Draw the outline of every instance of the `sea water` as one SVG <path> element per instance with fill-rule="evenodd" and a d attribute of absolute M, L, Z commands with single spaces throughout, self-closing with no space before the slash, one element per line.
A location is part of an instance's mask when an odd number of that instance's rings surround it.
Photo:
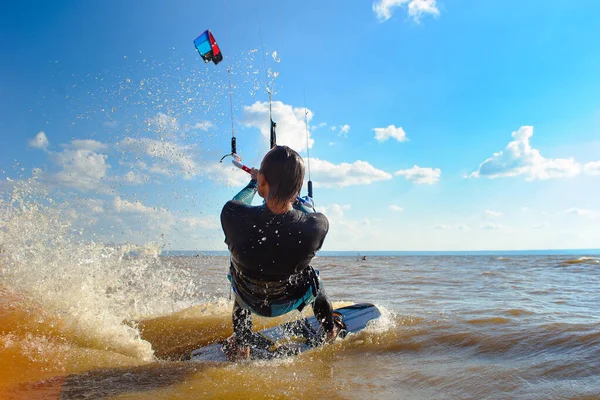
<path fill-rule="evenodd" d="M 163 255 L 153 243 L 145 246 L 108 245 L 91 241 L 80 234 L 65 212 L 60 212 L 52 204 L 15 198 L 2 202 L 0 238 L 0 399 L 88 398 L 137 399 L 257 398 L 404 399 L 600 399 L 600 259 L 592 254 L 474 255 L 372 255 L 318 256 L 312 264 L 320 271 L 327 292 L 336 307 L 358 302 L 374 302 L 384 315 L 360 333 L 293 358 L 233 363 L 192 363 L 178 360 L 195 348 L 226 338 L 231 334 L 231 297 L 227 279 L 228 257 L 221 255 Z M 282 318 L 254 320 L 259 330 L 301 316 L 297 312 Z"/>

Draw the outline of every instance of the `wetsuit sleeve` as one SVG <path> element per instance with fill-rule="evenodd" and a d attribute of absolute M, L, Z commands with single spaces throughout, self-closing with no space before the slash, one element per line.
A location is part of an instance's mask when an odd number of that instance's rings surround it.
<path fill-rule="evenodd" d="M 234 196 L 232 200 L 236 200 L 242 202 L 247 205 L 251 205 L 253 198 L 257 191 L 257 180 L 251 180 L 246 187 L 243 188 L 239 193 Z"/>
<path fill-rule="evenodd" d="M 239 220 L 245 215 L 244 211 L 248 206 L 243 204 L 243 203 L 232 200 L 226 203 L 222 209 L 220 218 L 223 231 L 225 235 L 225 242 L 228 246 L 230 251 L 232 248 L 232 238 L 231 236 L 236 234 L 237 230 L 236 228 L 239 226 Z"/>

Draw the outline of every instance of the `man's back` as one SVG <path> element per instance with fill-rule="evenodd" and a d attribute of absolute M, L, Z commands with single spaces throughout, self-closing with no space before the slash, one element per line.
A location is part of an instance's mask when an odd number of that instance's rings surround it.
<path fill-rule="evenodd" d="M 329 226 L 326 217 L 320 213 L 306 213 L 293 209 L 283 214 L 274 214 L 265 206 L 248 206 L 241 202 L 232 200 L 226 203 L 221 214 L 221 220 L 226 242 L 232 255 L 232 260 L 236 269 L 244 275 L 250 278 L 266 282 L 288 280 L 290 276 L 297 274 L 307 267 L 317 251 L 322 245 Z"/>

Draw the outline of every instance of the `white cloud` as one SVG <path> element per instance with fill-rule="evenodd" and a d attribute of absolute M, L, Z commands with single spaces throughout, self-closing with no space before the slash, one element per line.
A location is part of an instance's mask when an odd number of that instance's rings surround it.
<path fill-rule="evenodd" d="M 114 197 L 113 205 L 115 210 L 120 213 L 146 214 L 155 214 L 157 211 L 157 209 L 143 205 L 141 202 L 137 201 L 131 202 L 127 200 L 123 200 L 120 196 Z"/>
<path fill-rule="evenodd" d="M 346 138 L 347 138 L 349 132 L 351 127 L 347 124 L 339 126 L 339 131 L 338 136 L 340 136 Z"/>
<path fill-rule="evenodd" d="M 100 150 L 104 150 L 108 149 L 108 145 L 94 140 L 86 139 L 83 140 L 79 139 L 73 139 L 70 144 L 66 145 L 62 145 L 63 148 L 70 148 L 87 151 L 93 152 L 97 152 Z"/>
<path fill-rule="evenodd" d="M 400 212 L 403 211 L 403 208 L 399 206 L 395 205 L 389 205 L 389 209 L 396 212 Z"/>
<path fill-rule="evenodd" d="M 272 104 L 272 116 L 273 120 L 277 125 L 276 129 L 277 135 L 277 144 L 286 145 L 299 152 L 306 150 L 307 146 L 307 134 L 305 120 L 305 108 L 296 108 L 275 100 Z M 257 128 L 260 130 L 264 142 L 268 143 L 270 137 L 269 102 L 255 102 L 253 105 L 244 107 L 244 115 L 242 121 L 244 125 Z M 314 142 L 309 129 L 308 134 L 308 148 L 312 148 Z M 314 114 L 307 109 L 306 114 L 306 120 L 309 124 Z"/>
<path fill-rule="evenodd" d="M 436 0 L 411 0 L 408 6 L 409 14 L 414 20 L 418 22 L 422 16 L 426 14 L 430 14 L 435 16 L 439 16 L 439 11 L 436 5 Z"/>
<path fill-rule="evenodd" d="M 310 163 L 311 169 L 311 173 L 314 178 L 314 182 L 315 186 L 326 187 L 344 187 L 354 185 L 365 185 L 378 181 L 391 179 L 392 175 L 376 168 L 369 163 L 365 161 L 358 160 L 351 164 L 349 163 L 334 164 L 330 162 L 316 158 L 311 158 Z"/>
<path fill-rule="evenodd" d="M 93 140 L 74 140 L 69 144 L 61 146 L 65 149 L 61 152 L 50 152 L 50 158 L 53 162 L 61 167 L 60 171 L 54 174 L 40 172 L 38 175 L 42 180 L 74 188 L 83 191 L 93 190 L 102 191 L 108 190 L 105 182 L 107 171 L 111 166 L 106 162 L 108 155 L 95 152 L 108 147 L 104 144 Z"/>
<path fill-rule="evenodd" d="M 85 209 L 92 212 L 93 213 L 99 214 L 104 212 L 105 211 L 104 206 L 104 201 L 100 199 L 96 199 L 91 198 L 87 199 L 82 199 L 82 203 L 85 207 Z"/>
<path fill-rule="evenodd" d="M 212 128 L 212 123 L 209 121 L 201 121 L 194 124 L 193 128 L 205 131 L 208 131 L 211 126 Z"/>
<path fill-rule="evenodd" d="M 435 16 L 439 16 L 439 11 L 436 5 L 436 0 L 378 0 L 373 5 L 373 10 L 381 23 L 391 18 L 392 14 L 392 9 L 404 6 L 408 7 L 408 13 L 417 23 L 423 15 L 430 14 Z"/>
<path fill-rule="evenodd" d="M 600 175 L 600 161 L 595 161 L 597 162 L 590 162 L 585 164 L 583 168 L 585 174 L 595 176 Z"/>
<path fill-rule="evenodd" d="M 43 131 L 38 132 L 35 137 L 28 142 L 30 147 L 46 150 L 49 144 L 49 142 L 46 135 Z"/>
<path fill-rule="evenodd" d="M 584 217 L 589 217 L 594 218 L 600 216 L 600 212 L 592 210 L 582 209 L 573 207 L 566 210 L 565 213 Z"/>
<path fill-rule="evenodd" d="M 211 235 L 220 233 L 220 221 L 218 215 L 210 215 L 190 216 L 172 212 L 165 208 L 148 206 L 137 200 L 131 201 L 115 196 L 112 202 L 112 208 L 106 209 L 102 216 L 101 223 L 110 225 L 117 225 L 120 229 L 145 241 L 158 239 L 158 235 L 168 241 L 180 241 L 184 238 L 195 237 L 200 233 Z"/>
<path fill-rule="evenodd" d="M 332 205 L 320 208 L 320 212 L 321 212 L 330 218 L 340 218 L 344 216 L 344 212 L 350 210 L 352 206 L 348 205 L 341 205 L 333 203 Z"/>
<path fill-rule="evenodd" d="M 340 127 L 340 132 L 343 133 L 348 133 L 350 129 L 350 125 L 346 124 Z"/>
<path fill-rule="evenodd" d="M 470 231 L 474 228 L 469 225 L 465 224 L 456 224 L 452 225 L 444 224 L 440 224 L 433 226 L 434 229 L 441 230 L 464 231 Z M 487 222 L 479 225 L 479 229 L 488 230 L 499 230 L 503 228 L 503 225 L 491 222 Z"/>
<path fill-rule="evenodd" d="M 190 228 L 215 229 L 219 229 L 221 226 L 219 218 L 216 216 L 202 216 L 198 217 L 185 217 L 180 219 L 181 222 Z"/>
<path fill-rule="evenodd" d="M 123 179 L 126 183 L 134 185 L 138 185 L 149 182 L 149 177 L 145 174 L 139 172 L 137 173 L 133 171 L 129 171 L 124 175 Z"/>
<path fill-rule="evenodd" d="M 153 158 L 147 162 L 137 162 L 136 168 L 156 174 L 167 175 L 181 174 L 186 180 L 198 176 L 203 176 L 231 187 L 245 185 L 248 180 L 248 175 L 230 163 L 230 158 L 226 159 L 221 163 L 217 161 L 209 162 L 196 160 L 192 151 L 194 147 L 163 140 L 157 140 L 146 138 L 131 138 L 127 137 L 120 143 L 118 147 L 136 152 L 138 154 Z M 132 184 L 141 184 L 149 181 L 149 177 L 142 173 L 135 173 L 131 171 L 124 176 L 124 182 Z"/>
<path fill-rule="evenodd" d="M 469 225 L 463 224 L 448 225 L 446 224 L 438 224 L 433 226 L 433 229 L 440 230 L 451 230 L 468 231 L 472 229 Z"/>
<path fill-rule="evenodd" d="M 433 184 L 438 182 L 440 178 L 441 174 L 441 169 L 437 168 L 432 168 L 424 167 L 424 168 L 414 165 L 411 169 L 399 170 L 394 173 L 395 176 L 404 176 L 408 180 L 412 181 L 417 184 Z"/>
<path fill-rule="evenodd" d="M 498 217 L 504 215 L 502 214 L 504 213 L 491 210 L 485 210 L 484 212 L 486 216 L 494 217 Z"/>
<path fill-rule="evenodd" d="M 518 131 L 511 133 L 514 140 L 509 143 L 504 151 L 500 151 L 480 164 L 479 169 L 471 174 L 470 177 L 486 177 L 490 178 L 509 177 L 524 175 L 528 181 L 539 179 L 547 179 L 565 177 L 571 177 L 577 175 L 581 172 L 581 166 L 573 158 L 563 159 L 548 159 L 543 157 L 538 150 L 532 148 L 529 141 L 533 134 L 533 126 L 522 126 Z"/>
<path fill-rule="evenodd" d="M 148 168 L 152 172 L 169 174 L 174 170 L 180 173 L 187 178 L 197 175 L 200 171 L 199 166 L 190 154 L 191 152 L 191 146 L 183 146 L 173 142 L 162 140 L 157 140 L 146 138 L 134 138 L 126 137 L 119 145 L 121 148 L 131 150 L 143 155 L 152 157 L 156 163 Z"/>
<path fill-rule="evenodd" d="M 408 139 L 405 132 L 402 127 L 395 127 L 394 125 L 390 125 L 385 128 L 372 128 L 375 133 L 375 138 L 378 142 L 382 142 L 387 140 L 390 138 L 394 138 L 400 142 L 407 141 Z"/>
<path fill-rule="evenodd" d="M 346 212 L 351 209 L 350 205 L 331 204 L 325 207 L 318 207 L 317 211 L 321 212 L 326 215 L 330 225 L 329 232 L 325 241 L 325 245 L 330 248 L 357 248 L 362 249 L 367 241 L 377 240 L 379 237 L 379 232 L 371 226 L 371 222 L 368 218 L 352 219 L 347 216 Z"/>
<path fill-rule="evenodd" d="M 335 132 L 339 130 L 338 136 L 346 138 L 349 132 L 351 127 L 347 124 L 343 124 L 345 125 L 335 126 L 335 125 L 330 127 L 331 132 Z"/>
<path fill-rule="evenodd" d="M 503 225 L 497 223 L 489 222 L 480 225 L 480 228 L 486 230 L 499 230 L 503 228 Z"/>
<path fill-rule="evenodd" d="M 208 164 L 204 164 L 202 167 L 202 173 L 208 176 L 212 180 L 230 187 L 241 187 L 249 182 L 249 175 L 236 167 L 234 167 L 228 160 L 230 159 L 225 159 L 222 163 L 216 162 Z"/>

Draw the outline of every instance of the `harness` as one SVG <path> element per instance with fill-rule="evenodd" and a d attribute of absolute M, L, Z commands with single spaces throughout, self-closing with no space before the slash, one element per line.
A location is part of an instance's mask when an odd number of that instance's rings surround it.
<path fill-rule="evenodd" d="M 295 298 L 288 300 L 279 301 L 275 300 L 262 300 L 262 298 L 248 299 L 244 299 L 244 297 L 237 288 L 231 271 L 227 276 L 236 299 L 241 307 L 261 316 L 268 317 L 274 317 L 283 315 L 294 310 L 302 311 L 308 305 L 312 304 L 317 296 L 321 288 L 321 283 L 318 270 L 316 270 L 310 266 L 299 274 L 307 275 L 299 277 L 295 280 L 300 284 L 305 283 L 308 279 L 308 290 L 299 298 Z M 239 279 L 247 280 L 254 284 L 258 283 L 268 287 L 268 282 L 262 282 L 246 277 L 238 270 L 234 270 Z M 253 307 L 247 303 L 255 303 L 260 304 L 260 307 Z M 231 269 L 236 268 L 231 264 Z M 277 281 L 278 284 L 282 282 Z"/>

